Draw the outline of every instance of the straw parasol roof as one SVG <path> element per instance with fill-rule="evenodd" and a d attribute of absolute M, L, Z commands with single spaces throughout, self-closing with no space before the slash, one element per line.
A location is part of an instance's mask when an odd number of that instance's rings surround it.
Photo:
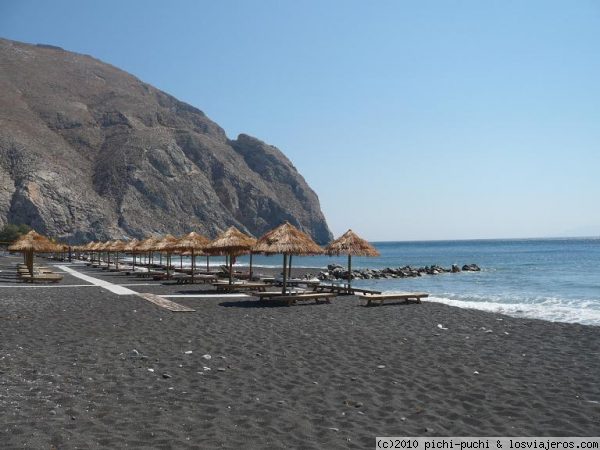
<path fill-rule="evenodd" d="M 64 243 L 60 243 L 60 242 L 55 244 L 56 246 L 56 251 L 60 251 L 64 252 L 68 251 L 69 247 L 70 246 Z"/>
<path fill-rule="evenodd" d="M 201 251 L 205 246 L 209 244 L 209 239 L 195 232 L 191 232 L 181 238 L 173 249 L 181 251 L 190 251 L 192 250 L 197 251 Z"/>
<path fill-rule="evenodd" d="M 120 252 L 124 251 L 125 247 L 128 244 L 120 240 L 114 240 L 109 243 L 110 245 L 109 244 L 110 251 L 119 252 Z"/>
<path fill-rule="evenodd" d="M 103 243 L 101 242 L 93 242 L 90 247 L 89 250 L 95 252 L 101 251 L 103 246 Z"/>
<path fill-rule="evenodd" d="M 160 240 L 156 245 L 155 250 L 162 252 L 171 252 L 175 250 L 175 246 L 179 243 L 179 239 L 169 234 L 168 234 Z"/>
<path fill-rule="evenodd" d="M 325 252 L 330 256 L 337 255 L 365 256 L 374 257 L 381 255 L 371 244 L 357 235 L 350 229 L 340 237 L 332 242 L 325 248 Z"/>
<path fill-rule="evenodd" d="M 141 242 L 135 238 L 130 241 L 125 243 L 122 251 L 127 252 L 134 252 L 138 251 L 138 246 Z"/>
<path fill-rule="evenodd" d="M 268 232 L 258 240 L 253 249 L 254 252 L 268 254 L 283 254 L 306 255 L 315 255 L 324 253 L 323 249 L 319 246 L 305 233 L 299 230 L 288 222 L 285 223 Z"/>
<path fill-rule="evenodd" d="M 204 252 L 211 254 L 232 254 L 248 252 L 253 248 L 257 241 L 257 240 L 252 237 L 247 235 L 240 231 L 236 227 L 232 226 L 222 233 L 214 240 L 204 247 Z"/>
<path fill-rule="evenodd" d="M 18 239 L 13 244 L 8 247 L 8 251 L 24 252 L 28 251 L 41 252 L 52 252 L 57 250 L 57 246 L 44 236 L 43 236 L 32 230 Z"/>
<path fill-rule="evenodd" d="M 137 249 L 139 251 L 143 251 L 147 252 L 154 251 L 161 240 L 161 238 L 159 237 L 150 237 L 140 242 Z"/>

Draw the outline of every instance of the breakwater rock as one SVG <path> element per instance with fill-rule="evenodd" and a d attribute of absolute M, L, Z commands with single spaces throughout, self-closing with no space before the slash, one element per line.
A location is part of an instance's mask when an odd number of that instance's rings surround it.
<path fill-rule="evenodd" d="M 461 267 L 457 265 L 453 265 L 449 268 L 445 268 L 438 265 L 434 265 L 422 267 L 415 267 L 407 266 L 396 268 L 372 269 L 364 269 L 352 270 L 351 275 L 351 279 L 378 279 L 418 277 L 424 275 L 436 275 L 444 273 L 458 273 L 462 271 L 477 272 L 481 270 L 479 266 L 475 264 L 468 264 Z M 316 276 L 322 281 L 327 280 L 348 279 L 349 275 L 347 268 L 337 265 L 328 265 L 327 271 L 322 271 Z"/>

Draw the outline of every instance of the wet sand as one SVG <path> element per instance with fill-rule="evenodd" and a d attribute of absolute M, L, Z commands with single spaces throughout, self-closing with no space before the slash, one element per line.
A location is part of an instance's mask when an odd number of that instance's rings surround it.
<path fill-rule="evenodd" d="M 597 435 L 600 421 L 600 327 L 522 319 L 431 303 L 363 308 L 356 297 L 338 297 L 330 305 L 262 306 L 249 297 L 214 297 L 205 286 L 170 286 L 78 265 L 73 267 L 82 273 L 118 284 L 143 284 L 129 289 L 163 295 L 208 294 L 202 297 L 169 298 L 197 310 L 192 313 L 172 313 L 134 295 L 117 295 L 101 287 L 66 287 L 88 283 L 67 274 L 61 287 L 11 287 L 10 269 L 20 258 L 0 258 L 0 440 L 3 448 L 230 448 L 373 448 L 376 436 L 440 435 L 539 436 Z"/>

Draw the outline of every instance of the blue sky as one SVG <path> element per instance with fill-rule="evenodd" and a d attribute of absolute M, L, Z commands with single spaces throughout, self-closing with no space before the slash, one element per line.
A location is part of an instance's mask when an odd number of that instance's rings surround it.
<path fill-rule="evenodd" d="M 246 132 L 278 147 L 289 157 L 320 197 L 322 208 L 336 237 L 350 227 L 370 240 L 453 239 L 600 235 L 600 3 L 595 1 L 294 1 L 77 1 L 15 1 L 0 1 L 0 37 L 28 42 L 53 44 L 106 61 L 197 107 L 222 126 L 231 138 Z"/>

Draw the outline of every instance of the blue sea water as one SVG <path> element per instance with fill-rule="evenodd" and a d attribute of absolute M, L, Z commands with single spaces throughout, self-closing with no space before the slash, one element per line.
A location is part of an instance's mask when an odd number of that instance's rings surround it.
<path fill-rule="evenodd" d="M 564 239 L 483 240 L 461 241 L 397 242 L 385 242 L 373 243 L 382 255 L 376 258 L 352 258 L 353 268 L 395 268 L 407 265 L 418 266 L 437 264 L 447 267 L 474 263 L 483 268 L 481 272 L 468 272 L 400 279 L 368 280 L 354 280 L 354 286 L 386 291 L 429 291 L 432 300 L 462 307 L 474 308 L 517 316 L 564 322 L 574 322 L 600 326 L 600 238 L 571 238 Z M 329 264 L 336 263 L 346 266 L 347 257 L 293 257 L 293 267 L 325 267 Z M 254 264 L 259 265 L 280 267 L 282 257 L 277 255 L 272 257 L 254 256 Z M 238 259 L 238 264 L 247 264 L 247 256 Z"/>

